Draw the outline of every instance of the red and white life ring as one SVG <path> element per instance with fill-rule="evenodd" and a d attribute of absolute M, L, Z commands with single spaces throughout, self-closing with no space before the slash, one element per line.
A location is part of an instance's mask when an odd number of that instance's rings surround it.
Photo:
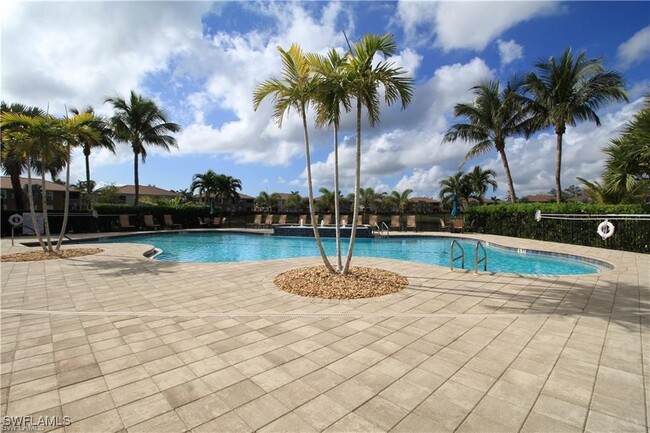
<path fill-rule="evenodd" d="M 597 232 L 601 237 L 604 240 L 610 237 L 614 234 L 615 228 L 613 224 L 606 219 L 598 225 Z"/>

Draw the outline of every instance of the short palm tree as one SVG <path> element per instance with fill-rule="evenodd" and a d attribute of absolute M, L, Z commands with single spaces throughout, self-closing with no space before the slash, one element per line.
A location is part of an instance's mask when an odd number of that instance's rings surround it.
<path fill-rule="evenodd" d="M 221 174 L 217 176 L 215 197 L 220 204 L 220 215 L 222 218 L 226 205 L 234 203 L 240 199 L 238 191 L 242 188 L 241 180 L 235 178 L 231 176 Z"/>
<path fill-rule="evenodd" d="M 473 170 L 466 174 L 466 180 L 469 184 L 473 197 L 479 200 L 480 203 L 483 203 L 488 187 L 492 187 L 493 193 L 499 187 L 495 179 L 496 174 L 494 170 L 490 169 L 484 170 L 479 166 L 475 166 Z"/>
<path fill-rule="evenodd" d="M 382 36 L 370 34 L 364 36 L 352 46 L 350 56 L 345 68 L 345 81 L 350 97 L 356 99 L 356 122 L 355 173 L 353 216 L 352 221 L 356 221 L 359 209 L 361 176 L 361 127 L 362 107 L 366 108 L 369 124 L 373 126 L 380 121 L 380 88 L 383 89 L 385 103 L 391 105 L 395 102 L 400 101 L 403 109 L 410 103 L 412 97 L 413 81 L 402 68 L 396 67 L 392 63 L 384 61 L 374 62 L 375 56 L 380 55 L 386 57 L 392 56 L 397 51 L 397 46 L 392 35 L 387 34 Z M 353 223 L 346 260 L 342 273 L 346 275 L 349 269 L 355 242 L 357 225 Z"/>
<path fill-rule="evenodd" d="M 11 152 L 5 152 L 5 147 L 10 148 L 10 144 L 5 144 L 4 136 L 9 137 L 7 134 L 11 129 L 21 127 L 17 125 L 13 125 L 15 126 L 3 128 L 2 153 L 2 164 L 3 172 L 10 177 L 15 202 L 17 209 L 22 211 L 26 208 L 25 203 L 22 185 L 20 179 L 22 172 L 27 169 L 27 160 L 19 157 Z M 24 114 L 31 117 L 39 116 L 45 113 L 37 107 L 28 107 L 22 104 L 14 103 L 7 105 L 4 101 L 1 103 L 0 114 L 9 113 Z"/>
<path fill-rule="evenodd" d="M 301 197 L 299 192 L 297 191 L 291 191 L 291 192 L 287 198 L 286 202 L 286 206 L 290 209 L 297 211 L 302 208 L 302 197 Z"/>
<path fill-rule="evenodd" d="M 450 205 L 456 196 L 461 201 L 468 202 L 472 189 L 467 177 L 462 171 L 458 171 L 455 175 L 447 177 L 438 183 L 441 187 L 439 194 L 442 203 L 446 205 Z"/>
<path fill-rule="evenodd" d="M 261 191 L 255 200 L 255 203 L 258 208 L 268 212 L 273 212 L 278 206 L 279 201 L 280 197 L 279 193 L 275 192 L 270 194 L 265 191 Z"/>
<path fill-rule="evenodd" d="M 279 127 L 281 127 L 284 114 L 293 108 L 297 111 L 302 120 L 305 151 L 309 206 L 313 230 L 319 252 L 325 266 L 330 273 L 336 273 L 326 255 L 320 237 L 315 217 L 309 138 L 307 126 L 306 111 L 308 106 L 311 102 L 317 82 L 308 61 L 300 48 L 297 44 L 292 44 L 288 51 L 278 46 L 283 65 L 282 79 L 273 78 L 263 82 L 256 87 L 253 97 L 254 110 L 257 110 L 264 99 L 271 95 L 274 103 L 274 116 Z"/>
<path fill-rule="evenodd" d="M 129 143 L 134 153 L 134 183 L 135 191 L 134 204 L 138 206 L 139 196 L 139 172 L 138 161 L 140 157 L 144 163 L 147 155 L 146 146 L 158 146 L 170 152 L 170 147 L 177 147 L 176 138 L 167 134 L 181 131 L 181 127 L 177 124 L 168 121 L 166 115 L 156 104 L 153 100 L 141 96 L 132 91 L 128 100 L 118 96 L 105 98 L 105 102 L 112 103 L 114 110 L 114 114 L 111 119 L 111 123 L 115 139 Z"/>
<path fill-rule="evenodd" d="M 359 201 L 361 207 L 362 205 L 364 212 L 367 210 L 376 210 L 377 206 L 377 202 L 383 197 L 382 194 L 376 193 L 374 189 L 370 187 L 366 188 L 360 188 L 359 192 L 360 196 L 360 200 Z"/>
<path fill-rule="evenodd" d="M 93 116 L 94 118 L 90 126 L 98 132 L 101 140 L 91 140 L 87 142 L 80 143 L 83 148 L 83 152 L 85 159 L 86 181 L 85 185 L 87 189 L 86 194 L 87 199 L 86 204 L 88 209 L 93 209 L 92 194 L 92 187 L 90 171 L 90 159 L 91 151 L 95 148 L 104 148 L 115 154 L 115 144 L 113 141 L 113 131 L 108 121 L 103 117 L 95 114 L 93 107 L 88 106 L 82 111 L 71 107 L 70 112 L 76 115 L 83 113 L 87 113 Z"/>
<path fill-rule="evenodd" d="M 588 59 L 584 51 L 574 58 L 571 48 L 567 48 L 559 59 L 552 57 L 547 60 L 541 60 L 536 64 L 537 74 L 533 72 L 527 75 L 525 82 L 526 88 L 530 95 L 527 99 L 527 108 L 533 116 L 535 129 L 553 127 L 556 134 L 556 167 L 555 180 L 556 201 L 561 202 L 561 172 L 563 137 L 567 125 L 574 126 L 581 121 L 593 121 L 600 127 L 600 120 L 596 111 L 610 101 L 628 100 L 621 75 L 612 71 L 606 72 L 600 59 Z"/>
<path fill-rule="evenodd" d="M 204 203 L 211 203 L 211 212 L 213 209 L 213 197 L 216 195 L 218 186 L 218 174 L 210 169 L 203 173 L 197 173 L 193 175 L 190 190 L 193 194 L 197 189 L 200 197 L 204 197 Z"/>
<path fill-rule="evenodd" d="M 492 80 L 483 82 L 472 88 L 475 98 L 472 103 L 457 104 L 454 108 L 454 116 L 467 118 L 468 123 L 459 123 L 452 125 L 445 135 L 443 142 L 452 142 L 460 139 L 475 144 L 466 154 L 463 163 L 475 157 L 496 149 L 502 161 L 506 178 L 508 184 L 510 201 L 514 203 L 516 195 L 505 149 L 506 141 L 509 137 L 525 134 L 529 128 L 529 117 L 523 108 L 518 90 L 523 83 L 515 76 L 504 89 L 500 90 L 498 81 Z"/>
<path fill-rule="evenodd" d="M 402 214 L 406 212 L 410 205 L 409 197 L 413 190 L 411 189 L 407 189 L 401 192 L 397 191 L 392 191 L 391 194 L 386 197 L 386 201 L 390 203 L 394 210 Z"/>

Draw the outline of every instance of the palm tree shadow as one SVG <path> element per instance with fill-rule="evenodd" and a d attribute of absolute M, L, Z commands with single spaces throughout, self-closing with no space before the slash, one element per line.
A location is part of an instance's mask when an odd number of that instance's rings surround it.
<path fill-rule="evenodd" d="M 81 257 L 66 259 L 72 262 L 77 266 L 88 269 L 90 271 L 94 271 L 103 276 L 158 275 L 172 273 L 172 269 L 179 264 L 173 262 L 154 260 L 145 260 L 137 258 L 121 257 L 113 257 L 104 255 L 100 260 L 85 259 Z"/>

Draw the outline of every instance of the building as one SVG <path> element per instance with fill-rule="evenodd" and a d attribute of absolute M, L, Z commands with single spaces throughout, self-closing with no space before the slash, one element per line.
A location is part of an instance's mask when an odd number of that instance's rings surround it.
<path fill-rule="evenodd" d="M 409 199 L 410 205 L 409 211 L 411 212 L 423 214 L 428 213 L 436 213 L 440 212 L 440 202 L 432 198 L 424 197 L 414 197 Z"/>
<path fill-rule="evenodd" d="M 10 177 L 2 175 L 0 185 L 0 193 L 2 212 L 25 211 L 29 210 L 29 204 L 27 191 L 28 179 L 20 177 L 21 185 L 23 190 L 25 203 L 25 209 L 17 209 L 14 193 L 12 186 Z M 46 181 L 46 196 L 47 210 L 54 211 L 64 211 L 66 186 L 64 185 L 50 181 Z M 32 184 L 34 187 L 34 206 L 37 211 L 42 211 L 41 178 L 32 178 Z M 80 210 L 80 191 L 74 187 L 70 186 L 69 210 Z"/>
<path fill-rule="evenodd" d="M 139 196 L 141 200 L 144 197 L 150 197 L 170 199 L 171 200 L 177 196 L 176 192 L 159 188 L 155 186 L 151 186 L 139 185 Z M 126 185 L 118 188 L 118 204 L 134 205 L 135 197 L 135 185 Z"/>
<path fill-rule="evenodd" d="M 526 196 L 521 200 L 522 202 L 539 203 L 551 203 L 556 201 L 556 197 L 551 195 L 545 194 L 537 194 L 535 195 L 530 195 Z"/>

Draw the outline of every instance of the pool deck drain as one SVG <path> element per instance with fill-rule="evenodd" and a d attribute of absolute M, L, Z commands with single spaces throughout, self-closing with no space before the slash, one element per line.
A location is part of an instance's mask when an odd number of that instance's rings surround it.
<path fill-rule="evenodd" d="M 341 301 L 306 298 L 280 291 L 271 283 L 275 275 L 291 267 L 319 264 L 317 257 L 252 263 L 210 264 L 156 262 L 141 255 L 149 246 L 105 243 L 103 254 L 67 260 L 1 264 L 1 416 L 48 416 L 55 421 L 69 415 L 72 425 L 50 429 L 57 432 L 86 431 L 391 431 L 395 432 L 548 431 L 559 432 L 648 431 L 650 328 L 650 255 L 515 239 L 467 235 L 516 248 L 542 249 L 586 256 L 612 263 L 617 268 L 595 275 L 555 277 L 450 272 L 447 268 L 383 259 L 355 258 L 355 264 L 382 267 L 405 275 L 412 284 L 402 292 L 377 298 Z M 2 254 L 25 250 L 2 239 Z"/>

